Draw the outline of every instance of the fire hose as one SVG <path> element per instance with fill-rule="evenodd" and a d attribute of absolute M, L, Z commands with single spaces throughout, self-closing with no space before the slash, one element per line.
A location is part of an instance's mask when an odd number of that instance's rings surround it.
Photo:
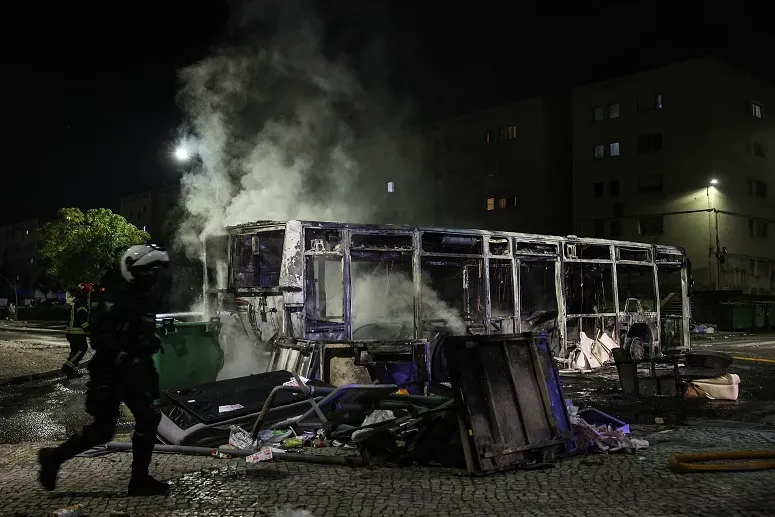
<path fill-rule="evenodd" d="M 736 451 L 734 452 L 712 452 L 683 454 L 679 453 L 672 454 L 669 459 L 669 467 L 673 472 L 680 473 L 713 472 L 739 472 L 775 469 L 775 451 Z M 693 463 L 710 461 L 727 461 L 727 463 L 720 463 L 700 465 L 694 465 Z M 731 460 L 759 460 L 757 461 L 729 461 Z"/>

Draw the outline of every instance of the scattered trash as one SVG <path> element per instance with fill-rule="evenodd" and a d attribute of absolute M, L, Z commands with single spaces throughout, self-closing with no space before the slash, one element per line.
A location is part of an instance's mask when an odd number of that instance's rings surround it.
<path fill-rule="evenodd" d="M 83 508 L 80 504 L 76 504 L 62 509 L 57 510 L 49 514 L 49 517 L 83 517 Z"/>
<path fill-rule="evenodd" d="M 714 378 L 704 379 L 696 379 L 688 382 L 685 397 L 688 398 L 702 398 L 714 400 L 725 400 L 736 401 L 739 395 L 739 391 L 740 377 L 736 374 L 727 373 Z"/>
<path fill-rule="evenodd" d="M 372 430 L 364 428 L 395 419 L 395 416 L 393 412 L 389 410 L 375 410 L 366 417 L 361 424 L 361 428 L 352 434 L 352 439 L 356 441 L 358 436 L 368 435 Z"/>
<path fill-rule="evenodd" d="M 626 452 L 632 453 L 649 446 L 649 441 L 628 436 L 630 432 L 629 425 L 611 416 L 597 410 L 590 408 L 578 411 L 578 407 L 572 405 L 571 400 L 566 400 L 566 407 L 568 407 L 570 419 L 576 439 L 576 452 L 580 454 L 595 452 L 605 453 Z"/>
<path fill-rule="evenodd" d="M 587 371 L 603 367 L 603 366 L 612 362 L 612 350 L 620 346 L 605 332 L 599 334 L 598 338 L 594 341 L 590 338 L 582 331 L 580 334 L 580 339 L 579 344 L 575 351 L 571 353 L 570 362 L 571 369 L 583 371 Z"/>
<path fill-rule="evenodd" d="M 257 452 L 251 455 L 246 457 L 246 462 L 249 463 L 255 464 L 260 462 L 272 460 L 273 456 L 273 450 L 268 447 L 264 447 Z"/>
<path fill-rule="evenodd" d="M 696 325 L 692 330 L 693 333 L 700 334 L 714 334 L 715 332 L 715 328 L 711 326 L 701 325 Z"/>
<path fill-rule="evenodd" d="M 240 404 L 233 404 L 229 405 L 223 405 L 219 406 L 219 412 L 220 414 L 234 411 L 245 408 Z"/>
<path fill-rule="evenodd" d="M 250 450 L 255 449 L 254 441 L 249 433 L 238 426 L 230 426 L 229 444 L 239 449 L 246 450 Z"/>
<path fill-rule="evenodd" d="M 283 386 L 287 386 L 296 387 L 298 386 L 298 382 L 295 378 L 291 378 L 290 380 L 284 383 L 283 382 Z M 310 380 L 302 376 L 299 376 L 299 379 L 306 385 L 309 381 Z"/>

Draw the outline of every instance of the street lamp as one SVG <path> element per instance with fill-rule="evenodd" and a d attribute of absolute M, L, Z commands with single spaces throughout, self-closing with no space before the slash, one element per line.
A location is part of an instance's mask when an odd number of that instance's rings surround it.
<path fill-rule="evenodd" d="M 719 182 L 718 180 L 714 178 L 715 179 L 711 179 L 709 183 L 712 186 L 714 186 L 719 184 Z"/>
<path fill-rule="evenodd" d="M 176 148 L 174 155 L 177 161 L 182 162 L 188 161 L 190 157 L 189 151 L 185 147 L 181 145 Z"/>

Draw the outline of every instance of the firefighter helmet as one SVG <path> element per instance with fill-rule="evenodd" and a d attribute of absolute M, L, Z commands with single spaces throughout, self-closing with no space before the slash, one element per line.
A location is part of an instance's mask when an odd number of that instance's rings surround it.
<path fill-rule="evenodd" d="M 162 248 L 152 244 L 132 246 L 123 254 L 120 265 L 121 273 L 124 279 L 129 283 L 133 283 L 140 278 L 144 278 L 155 277 L 160 269 L 168 267 L 169 263 L 169 254 Z"/>
<path fill-rule="evenodd" d="M 86 296 L 93 292 L 94 288 L 93 284 L 92 284 L 88 282 L 81 282 L 77 287 L 77 293 L 83 296 Z"/>

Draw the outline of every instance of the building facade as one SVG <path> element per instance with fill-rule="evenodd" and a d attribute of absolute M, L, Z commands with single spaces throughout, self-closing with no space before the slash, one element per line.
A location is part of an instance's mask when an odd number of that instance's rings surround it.
<path fill-rule="evenodd" d="M 153 241 L 157 243 L 162 243 L 169 240 L 169 224 L 171 220 L 171 216 L 178 203 L 180 192 L 179 186 L 169 186 L 155 190 L 126 196 L 120 199 L 120 214 L 136 227 L 149 233 Z"/>
<path fill-rule="evenodd" d="M 33 298 L 35 287 L 35 283 L 39 276 L 38 253 L 38 238 L 37 231 L 39 224 L 38 219 L 30 219 L 14 223 L 0 226 L 0 276 L 0 292 L 7 294 L 13 293 L 12 285 L 16 286 L 19 293 L 19 298 Z"/>
<path fill-rule="evenodd" d="M 569 110 L 561 99 L 546 96 L 527 99 L 438 121 L 428 126 L 396 135 L 370 139 L 357 145 L 356 158 L 363 170 L 367 170 L 370 191 L 378 190 L 376 201 L 391 209 L 383 222 L 506 230 L 531 233 L 568 234 L 572 228 L 571 193 L 572 173 Z"/>
<path fill-rule="evenodd" d="M 573 205 L 575 231 L 581 235 L 669 244 L 684 247 L 692 263 L 696 288 L 710 290 L 739 290 L 751 294 L 775 294 L 775 205 L 769 185 L 775 181 L 775 119 L 767 115 L 767 107 L 775 106 L 775 86 L 708 56 L 612 80 L 578 87 L 573 89 Z"/>

